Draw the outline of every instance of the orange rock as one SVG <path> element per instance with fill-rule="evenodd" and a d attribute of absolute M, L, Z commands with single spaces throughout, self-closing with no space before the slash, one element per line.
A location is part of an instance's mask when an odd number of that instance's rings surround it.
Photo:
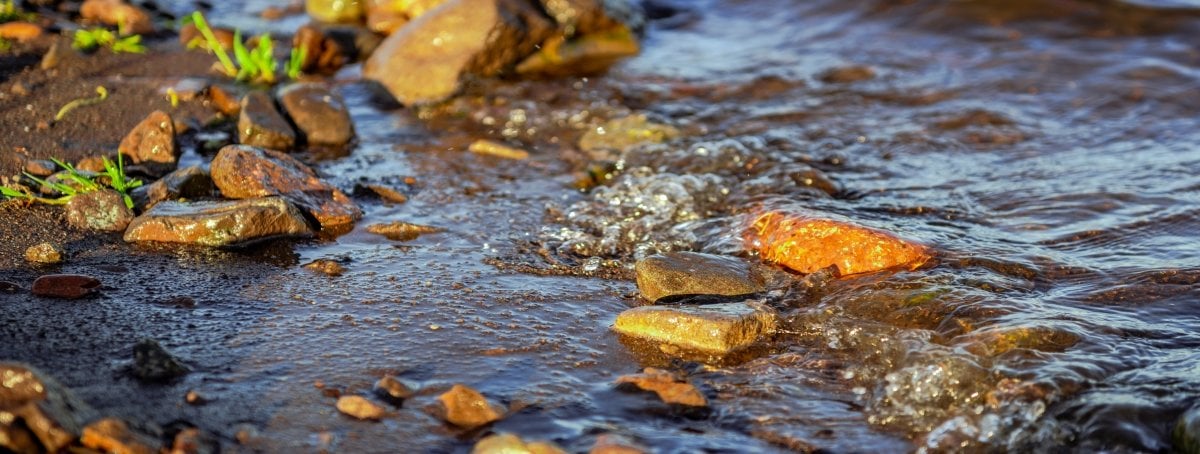
<path fill-rule="evenodd" d="M 149 14 L 143 9 L 120 0 L 87 0 L 81 5 L 80 14 L 85 19 L 102 23 L 107 25 L 121 27 L 124 33 L 144 34 L 154 32 L 154 26 Z"/>
<path fill-rule="evenodd" d="M 835 264 L 842 275 L 858 274 L 893 268 L 915 269 L 930 259 L 932 253 L 924 245 L 901 239 L 885 232 L 835 220 L 810 218 L 778 212 L 768 212 L 758 217 L 746 234 L 747 247 L 758 251 L 764 260 L 777 263 L 802 273 L 811 273 Z"/>
<path fill-rule="evenodd" d="M 696 407 L 706 407 L 708 402 L 704 395 L 694 386 L 686 380 L 669 371 L 655 368 L 648 368 L 639 374 L 633 374 L 619 377 L 616 382 L 619 388 L 632 389 L 653 392 L 664 402 L 671 404 Z"/>
<path fill-rule="evenodd" d="M 14 40 L 20 42 L 26 42 L 40 37 L 44 32 L 42 28 L 35 24 L 23 22 L 10 22 L 8 23 L 0 24 L 0 39 Z"/>

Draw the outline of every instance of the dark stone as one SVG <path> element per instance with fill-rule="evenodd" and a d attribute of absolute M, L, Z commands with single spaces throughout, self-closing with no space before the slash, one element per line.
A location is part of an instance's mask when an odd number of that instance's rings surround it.
<path fill-rule="evenodd" d="M 191 166 L 186 168 L 176 170 L 151 184 L 138 187 L 130 191 L 136 207 L 143 211 L 148 210 L 161 201 L 172 200 L 211 197 L 215 191 L 211 178 L 204 170 L 197 166 Z"/>
<path fill-rule="evenodd" d="M 69 299 L 76 299 L 90 295 L 98 290 L 101 284 L 99 280 L 90 276 L 70 274 L 43 275 L 34 281 L 31 291 L 35 296 Z"/>
<path fill-rule="evenodd" d="M 165 381 L 185 375 L 189 372 L 189 368 L 172 355 L 156 341 L 152 339 L 141 339 L 133 348 L 133 355 L 134 359 L 132 372 L 136 378 L 146 381 Z"/>
<path fill-rule="evenodd" d="M 239 141 L 241 144 L 282 151 L 288 151 L 292 149 L 296 141 L 295 134 L 291 126 L 276 108 L 270 96 L 265 91 L 252 91 L 243 97 L 240 105 L 241 109 L 238 122 Z"/>

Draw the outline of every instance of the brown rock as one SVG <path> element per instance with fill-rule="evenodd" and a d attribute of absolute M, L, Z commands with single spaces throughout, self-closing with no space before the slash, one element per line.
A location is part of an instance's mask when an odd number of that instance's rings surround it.
<path fill-rule="evenodd" d="M 623 376 L 618 378 L 616 382 L 619 389 L 628 389 L 654 392 L 665 403 L 676 405 L 699 407 L 704 407 L 708 405 L 707 399 L 691 384 L 686 380 L 668 371 L 654 368 L 646 368 L 642 373 Z"/>
<path fill-rule="evenodd" d="M 80 14 L 84 19 L 98 22 L 111 26 L 115 26 L 127 33 L 138 34 L 145 34 L 154 32 L 154 26 L 149 14 L 144 10 L 120 0 L 87 0 L 81 5 Z"/>
<path fill-rule="evenodd" d="M 508 71 L 515 63 L 529 54 L 553 32 L 552 26 L 537 8 L 518 0 L 449 0 L 441 6 L 423 15 L 386 38 L 364 66 L 363 77 L 379 82 L 401 103 L 407 105 L 434 103 L 446 99 L 458 91 L 461 77 L 467 75 L 490 77 Z"/>
<path fill-rule="evenodd" d="M 105 156 L 89 156 L 79 160 L 75 165 L 75 168 L 80 171 L 88 172 L 92 174 L 97 174 L 105 171 L 104 162 L 106 158 Z M 115 163 L 115 158 L 111 161 Z"/>
<path fill-rule="evenodd" d="M 875 77 L 875 72 L 870 66 L 849 66 L 835 68 L 825 71 L 817 77 L 825 83 L 838 83 L 836 84 L 851 83 L 871 79 Z"/>
<path fill-rule="evenodd" d="M 62 452 L 80 435 L 81 421 L 92 419 L 94 412 L 53 379 L 26 365 L 15 363 L 0 363 L 0 451 L 21 453 L 32 452 Z"/>
<path fill-rule="evenodd" d="M 0 24 L 0 39 L 14 40 L 20 42 L 26 42 L 31 41 L 43 35 L 44 31 L 41 27 L 33 23 L 21 22 L 9 22 Z"/>
<path fill-rule="evenodd" d="M 243 97 L 240 104 L 241 110 L 238 122 L 239 141 L 241 144 L 281 151 L 289 151 L 295 144 L 295 132 L 285 118 L 279 113 L 269 95 L 263 91 L 252 91 Z"/>
<path fill-rule="evenodd" d="M 369 184 L 365 187 L 385 201 L 395 203 L 406 203 L 408 200 L 408 196 L 392 188 L 385 186 L 373 184 Z"/>
<path fill-rule="evenodd" d="M 312 271 L 331 276 L 341 276 L 346 271 L 344 267 L 336 261 L 327 259 L 319 259 L 304 265 L 304 268 Z"/>
<path fill-rule="evenodd" d="M 185 428 L 177 433 L 173 441 L 169 454 L 216 454 L 220 452 L 219 443 L 215 438 L 197 428 Z"/>
<path fill-rule="evenodd" d="M 131 130 L 118 147 L 118 152 L 127 157 L 126 164 L 141 165 L 149 174 L 160 175 L 176 169 L 180 152 L 177 145 L 174 122 L 170 115 L 162 111 L 155 111 Z"/>
<path fill-rule="evenodd" d="M 413 224 L 401 221 L 390 222 L 392 223 L 370 225 L 367 229 L 368 232 L 384 236 L 395 241 L 410 241 L 417 238 L 422 235 L 442 232 L 443 230 L 436 227 Z"/>
<path fill-rule="evenodd" d="M 745 235 L 748 248 L 757 251 L 764 260 L 777 263 L 802 273 L 810 273 L 836 264 L 842 276 L 898 268 L 915 269 L 931 259 L 931 252 L 923 245 L 898 238 L 888 233 L 836 220 L 810 218 L 777 212 L 769 212 L 758 217 Z"/>
<path fill-rule="evenodd" d="M 101 282 L 97 279 L 86 275 L 64 274 L 41 276 L 34 281 L 31 291 L 34 295 L 53 298 L 74 299 L 85 297 L 93 293 L 99 289 Z"/>
<path fill-rule="evenodd" d="M 673 345 L 711 354 L 722 355 L 747 347 L 763 336 L 775 332 L 776 318 L 772 311 L 757 304 L 737 303 L 726 303 L 697 306 L 643 306 L 630 309 L 619 314 L 613 328 L 620 333 L 630 336 Z"/>
<path fill-rule="evenodd" d="M 210 176 L 204 170 L 197 166 L 192 166 L 176 170 L 151 184 L 138 187 L 130 191 L 136 207 L 143 211 L 148 210 L 160 202 L 168 200 L 188 199 L 208 197 L 214 193 L 215 189 Z"/>
<path fill-rule="evenodd" d="M 473 429 L 500 420 L 506 410 L 502 407 L 488 401 L 484 396 L 474 389 L 457 383 L 447 392 L 439 396 L 435 411 L 444 420 L 456 426 L 466 429 Z"/>
<path fill-rule="evenodd" d="M 159 442 L 150 437 L 131 431 L 124 421 L 109 417 L 92 423 L 83 429 L 80 444 L 88 448 L 111 454 L 157 454 Z"/>
<path fill-rule="evenodd" d="M 376 395 L 393 404 L 398 405 L 415 394 L 415 390 L 409 385 L 397 378 L 390 375 L 386 375 L 376 382 L 374 389 Z"/>
<path fill-rule="evenodd" d="M 619 157 L 615 154 L 645 143 L 661 143 L 679 136 L 680 132 L 672 126 L 650 122 L 644 114 L 638 114 L 610 120 L 604 124 L 588 131 L 579 139 L 579 147 L 595 160 L 615 160 Z"/>
<path fill-rule="evenodd" d="M 360 420 L 378 420 L 386 416 L 386 410 L 380 406 L 361 396 L 341 396 L 336 403 L 336 408 L 342 413 Z"/>
<path fill-rule="evenodd" d="M 25 259 L 30 262 L 40 264 L 57 264 L 62 262 L 64 254 L 60 246 L 48 242 L 44 242 L 27 248 L 25 255 Z"/>
<path fill-rule="evenodd" d="M 367 18 L 367 27 L 372 31 L 386 35 L 390 35 L 403 25 L 445 2 L 447 0 L 366 0 L 365 7 Z"/>
<path fill-rule="evenodd" d="M 312 144 L 337 146 L 346 144 L 352 139 L 354 134 L 349 111 L 342 97 L 321 84 L 311 83 L 295 83 L 281 89 L 278 95 L 283 109 L 304 136 L 308 143 Z"/>
<path fill-rule="evenodd" d="M 506 145 L 498 142 L 487 140 L 476 140 L 469 145 L 468 150 L 476 154 L 492 156 L 506 159 L 523 160 L 529 158 L 529 152 L 524 150 Z"/>
<path fill-rule="evenodd" d="M 305 9 L 309 16 L 318 21 L 334 23 L 337 22 L 358 22 L 363 17 L 363 6 L 361 0 L 306 0 L 305 5 Z"/>
<path fill-rule="evenodd" d="M 650 451 L 623 436 L 609 433 L 598 436 L 595 443 L 588 454 L 643 454 Z"/>
<path fill-rule="evenodd" d="M 39 177 L 45 177 L 53 174 L 56 172 L 57 166 L 53 161 L 46 160 L 31 159 L 25 162 L 24 171 Z"/>
<path fill-rule="evenodd" d="M 733 296 L 751 294 L 766 291 L 765 278 L 754 271 L 751 264 L 739 258 L 691 252 L 671 252 L 645 258 L 636 263 L 635 268 L 638 289 L 644 298 L 653 302 L 661 298 L 691 295 L 710 295 Z"/>
<path fill-rule="evenodd" d="M 548 15 L 556 21 L 563 35 L 569 37 L 579 34 L 587 34 L 611 30 L 617 27 L 625 27 L 632 31 L 640 30 L 644 25 L 645 20 L 642 7 L 637 2 L 629 0 L 538 0 Z"/>
<path fill-rule="evenodd" d="M 480 440 L 472 449 L 471 454 L 566 454 L 565 450 L 551 442 L 541 441 L 534 441 L 528 442 L 513 434 L 508 433 L 492 434 Z"/>
<path fill-rule="evenodd" d="M 240 145 L 231 145 L 222 148 L 212 162 L 211 172 L 214 183 L 225 197 L 236 199 L 281 195 L 315 217 L 323 229 L 349 225 L 361 218 L 362 212 L 346 194 L 318 178 L 310 168 L 284 153 Z"/>
<path fill-rule="evenodd" d="M 213 85 L 208 88 L 207 93 L 209 99 L 218 112 L 226 116 L 231 117 L 239 115 L 241 111 L 241 107 L 238 101 L 226 91 L 219 86 Z"/>
<path fill-rule="evenodd" d="M 101 190 L 74 195 L 66 204 L 66 212 L 68 223 L 73 227 L 86 230 L 109 232 L 123 232 L 133 219 L 134 215 L 121 194 L 112 190 Z"/>
<path fill-rule="evenodd" d="M 135 219 L 126 231 L 124 238 L 126 242 L 165 242 L 195 244 L 209 246 L 239 246 L 276 238 L 301 238 L 311 236 L 312 231 L 302 212 L 281 197 L 265 197 L 244 200 L 217 202 L 182 202 L 166 201 L 158 203 L 154 208 Z"/>
<path fill-rule="evenodd" d="M 327 74 L 333 74 L 350 60 L 349 51 L 339 42 L 325 35 L 321 28 L 315 25 L 309 24 L 300 27 L 293 36 L 293 48 L 305 48 L 305 57 L 301 66 L 302 71 L 306 73 Z"/>

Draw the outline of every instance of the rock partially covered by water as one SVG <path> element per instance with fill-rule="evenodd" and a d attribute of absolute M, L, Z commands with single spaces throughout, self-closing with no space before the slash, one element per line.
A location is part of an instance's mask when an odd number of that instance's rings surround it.
<path fill-rule="evenodd" d="M 599 435 L 588 454 L 644 454 L 650 452 L 648 449 L 621 435 L 610 433 Z"/>
<path fill-rule="evenodd" d="M 212 179 L 225 198 L 241 199 L 281 195 L 313 216 L 320 224 L 322 229 L 349 225 L 361 218 L 362 212 L 346 194 L 317 177 L 312 169 L 295 159 L 281 152 L 240 145 L 232 145 L 222 148 L 211 164 Z"/>
<path fill-rule="evenodd" d="M 931 258 L 931 252 L 923 245 L 896 237 L 890 233 L 835 220 L 810 218 L 777 212 L 769 212 L 758 217 L 745 236 L 749 248 L 758 252 L 764 260 L 777 263 L 802 273 L 811 273 L 836 264 L 841 275 L 848 275 L 873 272 L 888 269 L 916 269 Z"/>
<path fill-rule="evenodd" d="M 629 29 L 623 26 L 619 26 L 611 30 L 589 34 L 564 41 L 560 38 L 552 38 L 536 53 L 522 60 L 515 70 L 520 74 L 539 74 L 553 76 L 586 75 L 602 73 L 621 59 L 638 54 L 640 50 L 638 39 Z"/>
<path fill-rule="evenodd" d="M 134 218 L 133 212 L 125 203 L 123 196 L 118 192 L 111 190 L 101 190 L 79 194 L 71 198 L 66 205 L 66 212 L 68 223 L 72 226 L 79 229 L 104 232 L 123 232 Z"/>
<path fill-rule="evenodd" d="M 130 193 L 136 207 L 144 211 L 152 208 L 160 202 L 168 200 L 200 198 L 212 196 L 215 189 L 209 174 L 198 166 L 190 166 L 170 173 L 151 184 L 134 188 Z"/>
<path fill-rule="evenodd" d="M 20 453 L 61 452 L 79 436 L 83 422 L 93 417 L 94 411 L 51 378 L 31 367 L 16 363 L 0 363 L 0 451 Z"/>
<path fill-rule="evenodd" d="M 422 235 L 442 232 L 444 230 L 437 227 L 414 224 L 401 221 L 396 221 L 388 223 L 376 224 L 368 226 L 367 231 L 376 234 L 384 236 L 391 240 L 400 241 L 410 241 L 415 239 Z"/>
<path fill-rule="evenodd" d="M 387 375 L 378 380 L 373 388 L 376 395 L 394 405 L 401 405 L 405 399 L 409 398 L 415 394 L 413 387 L 401 380 L 391 375 Z"/>
<path fill-rule="evenodd" d="M 595 159 L 614 160 L 618 154 L 641 144 L 665 142 L 679 136 L 680 132 L 674 127 L 649 121 L 644 114 L 637 114 L 610 120 L 600 126 L 590 129 L 579 139 L 579 147 Z"/>
<path fill-rule="evenodd" d="M 241 110 L 238 121 L 238 127 L 239 143 L 252 146 L 282 151 L 288 151 L 295 145 L 296 139 L 295 133 L 291 126 L 276 108 L 270 96 L 265 91 L 253 91 L 245 95 L 240 104 Z"/>
<path fill-rule="evenodd" d="M 296 83 L 283 88 L 278 94 L 282 107 L 310 144 L 339 146 L 347 143 L 353 138 L 353 127 L 348 109 L 342 97 L 323 85 L 314 83 Z"/>
<path fill-rule="evenodd" d="M 366 62 L 363 72 L 364 77 L 379 82 L 399 102 L 408 106 L 440 102 L 459 91 L 461 77 L 470 75 L 486 77 L 495 76 L 510 70 L 517 61 L 528 55 L 553 32 L 553 26 L 538 8 L 523 0 L 450 0 L 441 6 L 421 16 L 389 36 Z"/>
<path fill-rule="evenodd" d="M 133 348 L 133 375 L 141 380 L 150 381 L 166 381 L 186 374 L 191 370 L 153 339 L 141 339 Z"/>
<path fill-rule="evenodd" d="M 130 159 L 126 163 L 140 166 L 150 174 L 159 175 L 174 170 L 177 165 L 180 153 L 177 143 L 174 122 L 170 115 L 161 111 L 155 111 L 131 130 L 118 147 L 118 152 Z"/>
<path fill-rule="evenodd" d="M 622 376 L 618 378 L 616 382 L 618 389 L 629 390 L 637 390 L 655 393 L 664 403 L 691 407 L 706 407 L 708 403 L 707 398 L 693 385 L 681 377 L 669 371 L 655 368 L 646 368 L 642 373 Z"/>
<path fill-rule="evenodd" d="M 480 440 L 472 449 L 471 454 L 566 454 L 565 450 L 553 443 L 544 441 L 526 441 L 514 434 L 508 433 L 492 434 Z"/>
<path fill-rule="evenodd" d="M 90 276 L 73 274 L 42 275 L 34 281 L 31 292 L 37 296 L 67 299 L 78 299 L 92 294 L 98 290 L 101 284 L 99 280 Z"/>
<path fill-rule="evenodd" d="M 85 447 L 108 453 L 125 454 L 155 454 L 159 452 L 161 443 L 149 436 L 131 430 L 123 420 L 109 417 L 93 422 L 84 428 L 80 442 Z"/>
<path fill-rule="evenodd" d="M 385 409 L 379 405 L 361 396 L 346 395 L 339 398 L 336 404 L 336 408 L 342 413 L 354 418 L 362 420 L 378 420 L 383 418 L 387 413 Z"/>
<path fill-rule="evenodd" d="M 662 298 L 691 295 L 710 295 L 733 296 L 751 294 L 766 291 L 765 279 L 754 271 L 750 263 L 735 257 L 689 252 L 670 252 L 644 258 L 636 263 L 637 285 L 643 297 L 652 302 Z"/>
<path fill-rule="evenodd" d="M 773 311 L 755 303 L 725 303 L 699 306 L 644 306 L 627 310 L 618 315 L 613 328 L 621 334 L 717 355 L 723 355 L 749 346 L 763 336 L 775 332 L 776 317 Z"/>
<path fill-rule="evenodd" d="M 304 238 L 312 235 L 312 230 L 303 214 L 289 202 L 279 197 L 265 197 L 235 201 L 211 202 L 180 202 L 168 201 L 157 204 L 154 208 L 135 219 L 125 233 L 124 239 L 128 242 L 161 242 L 195 244 L 206 246 L 239 246 L 274 238 Z"/>
<path fill-rule="evenodd" d="M 1176 424 L 1172 433 L 1172 440 L 1175 448 L 1178 452 L 1186 454 L 1200 454 L 1200 406 L 1196 406 L 1182 414 Z"/>
<path fill-rule="evenodd" d="M 471 388 L 457 383 L 448 391 L 439 396 L 433 410 L 437 416 L 449 423 L 468 430 L 477 428 L 491 423 L 501 419 L 505 411 L 503 407 L 490 401 L 479 392 Z"/>

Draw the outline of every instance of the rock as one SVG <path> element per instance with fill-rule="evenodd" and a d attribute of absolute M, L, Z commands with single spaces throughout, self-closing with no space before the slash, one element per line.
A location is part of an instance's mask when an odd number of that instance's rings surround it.
<path fill-rule="evenodd" d="M 1200 404 L 1184 412 L 1179 418 L 1172 432 L 1172 442 L 1177 452 L 1184 454 L 1200 454 Z"/>
<path fill-rule="evenodd" d="M 10 282 L 6 281 L 0 281 L 0 292 L 14 293 L 21 290 L 21 286 L 15 283 Z"/>
<path fill-rule="evenodd" d="M 127 157 L 126 164 L 139 165 L 152 175 L 161 175 L 175 169 L 178 162 L 180 151 L 177 144 L 174 122 L 170 115 L 162 111 L 155 111 L 131 130 L 118 147 L 118 152 Z"/>
<path fill-rule="evenodd" d="M 61 61 L 65 53 L 69 51 L 69 40 L 58 39 L 53 42 L 50 47 L 44 55 L 39 63 L 39 68 L 46 71 L 56 68 Z"/>
<path fill-rule="evenodd" d="M 111 26 L 115 26 L 127 33 L 138 34 L 146 34 L 154 32 L 154 26 L 150 16 L 145 10 L 120 0 L 85 0 L 80 8 L 80 14 L 84 19 L 98 22 Z"/>
<path fill-rule="evenodd" d="M 663 254 L 651 256 L 637 262 L 635 266 L 638 288 L 644 298 L 652 302 L 662 298 L 692 295 L 712 295 L 731 296 L 746 295 L 766 291 L 765 278 L 752 270 L 752 265 L 740 258 L 691 252 L 670 252 Z"/>
<path fill-rule="evenodd" d="M 222 148 L 211 164 L 211 172 L 214 183 L 225 197 L 236 199 L 281 195 L 313 216 L 319 223 L 323 230 L 350 225 L 362 217 L 362 212 L 346 194 L 318 178 L 310 168 L 284 153 L 239 145 L 231 145 Z"/>
<path fill-rule="evenodd" d="M 374 184 L 366 184 L 365 188 L 386 202 L 397 203 L 406 203 L 408 200 L 408 196 L 398 190 L 386 186 Z M 356 188 L 356 195 L 358 192 L 358 188 Z"/>
<path fill-rule="evenodd" d="M 157 454 L 159 450 L 159 442 L 148 436 L 131 431 L 126 423 L 118 419 L 109 417 L 92 423 L 84 428 L 80 442 L 84 447 L 94 449 L 102 452 L 116 454 Z"/>
<path fill-rule="evenodd" d="M 341 264 L 336 261 L 327 259 L 319 259 L 304 265 L 305 269 L 330 276 L 341 276 L 346 270 Z"/>
<path fill-rule="evenodd" d="M 656 393 L 663 402 L 674 405 L 697 407 L 706 407 L 709 403 L 702 393 L 686 380 L 668 371 L 654 368 L 646 368 L 642 373 L 623 376 L 618 378 L 616 382 L 618 389 L 631 390 L 637 390 Z"/>
<path fill-rule="evenodd" d="M 190 166 L 170 173 L 151 184 L 137 187 L 130 192 L 136 207 L 143 211 L 151 209 L 161 201 L 210 197 L 216 191 L 209 174 L 198 166 Z"/>
<path fill-rule="evenodd" d="M 156 341 L 148 338 L 139 341 L 133 348 L 133 354 L 134 358 L 132 371 L 134 376 L 145 381 L 167 381 L 187 374 L 190 370 Z"/>
<path fill-rule="evenodd" d="M 89 156 L 79 160 L 75 165 L 76 170 L 90 173 L 91 174 L 97 174 L 105 171 L 104 162 L 106 158 L 105 156 Z M 115 157 L 110 161 L 115 163 Z"/>
<path fill-rule="evenodd" d="M 661 143 L 678 137 L 680 133 L 675 127 L 650 122 L 642 113 L 621 118 L 609 120 L 603 125 L 589 130 L 580 138 L 579 145 L 581 149 L 597 160 L 614 160 L 618 157 L 614 153 L 620 153 L 642 144 L 649 143 Z"/>
<path fill-rule="evenodd" d="M 364 420 L 378 420 L 386 416 L 386 410 L 380 406 L 361 396 L 341 396 L 336 403 L 336 408 L 342 413 L 357 419 Z"/>
<path fill-rule="evenodd" d="M 241 106 L 234 96 L 230 94 L 224 89 L 218 86 L 214 85 L 208 88 L 207 92 L 207 96 L 213 107 L 220 113 L 228 117 L 238 116 L 241 111 Z"/>
<path fill-rule="evenodd" d="M 443 3 L 446 0 L 366 0 L 365 6 L 367 28 L 374 32 L 389 35 L 393 33 L 402 26 Z"/>
<path fill-rule="evenodd" d="M 1017 349 L 1053 353 L 1062 352 L 1075 345 L 1081 340 L 1079 336 L 1068 330 L 1044 326 L 1023 326 L 1009 328 L 989 327 L 974 331 L 954 339 L 955 343 L 970 353 L 982 357 L 995 357 Z"/>
<path fill-rule="evenodd" d="M 473 153 L 498 157 L 507 159 L 522 160 L 529 158 L 529 152 L 522 149 L 508 146 L 497 142 L 486 140 L 476 140 L 470 144 L 468 149 Z"/>
<path fill-rule="evenodd" d="M 206 246 L 240 246 L 275 238 L 305 238 L 312 235 L 312 230 L 303 214 L 285 199 L 278 197 L 266 197 L 245 200 L 214 202 L 181 202 L 165 201 L 133 220 L 123 238 L 128 242 L 161 242 L 194 244 Z"/>
<path fill-rule="evenodd" d="M 871 79 L 875 77 L 875 72 L 870 66 L 848 66 L 844 67 L 833 68 L 822 73 L 817 77 L 823 82 L 837 84 L 851 83 Z"/>
<path fill-rule="evenodd" d="M 518 61 L 528 55 L 553 32 L 552 26 L 537 8 L 522 0 L 449 0 L 441 6 L 421 16 L 385 39 L 377 50 L 365 63 L 363 77 L 379 82 L 402 104 L 411 105 L 435 103 L 448 98 L 459 90 L 461 77 L 469 75 L 489 77 L 505 73 Z"/>
<path fill-rule="evenodd" d="M 517 73 L 525 75 L 545 75 L 552 76 L 589 75 L 602 73 L 621 59 L 639 54 L 640 48 L 638 41 L 631 31 L 623 26 L 605 32 L 588 34 L 564 41 L 559 37 L 554 37 L 542 46 L 539 51 L 521 61 L 516 68 Z"/>
<path fill-rule="evenodd" d="M 608 433 L 599 435 L 588 454 L 646 454 L 648 450 L 625 437 L 617 434 Z"/>
<path fill-rule="evenodd" d="M 391 240 L 398 241 L 410 241 L 415 239 L 424 234 L 438 233 L 444 231 L 436 227 L 413 224 L 401 221 L 396 221 L 391 223 L 370 225 L 367 229 L 368 232 L 384 236 Z"/>
<path fill-rule="evenodd" d="M 775 332 L 776 318 L 773 312 L 757 304 L 737 303 L 725 303 L 699 306 L 644 306 L 627 310 L 618 315 L 614 327 L 617 332 L 630 336 L 660 342 L 713 354 L 723 355 L 751 345 L 759 338 Z"/>
<path fill-rule="evenodd" d="M 353 127 L 348 109 L 342 97 L 321 84 L 311 83 L 295 83 L 281 89 L 278 95 L 284 110 L 304 136 L 309 144 L 328 145 L 337 146 L 347 144 L 353 137 Z"/>
<path fill-rule="evenodd" d="M 26 161 L 24 167 L 24 171 L 36 176 L 44 178 L 53 174 L 56 172 L 57 166 L 54 162 L 47 160 L 29 159 L 31 160 Z"/>
<path fill-rule="evenodd" d="M 66 214 L 68 222 L 73 227 L 86 230 L 109 232 L 123 232 L 134 218 L 132 210 L 126 205 L 123 196 L 118 192 L 111 190 L 101 190 L 78 194 L 70 199 L 66 205 Z"/>
<path fill-rule="evenodd" d="M 202 34 L 194 24 L 189 23 L 180 28 L 179 33 L 179 43 L 188 49 L 203 49 L 208 50 L 208 43 Z M 209 27 L 218 45 L 219 45 L 228 52 L 232 52 L 234 39 L 236 35 L 234 31 L 226 28 L 218 27 L 209 24 Z"/>
<path fill-rule="evenodd" d="M 34 281 L 31 291 L 36 296 L 67 299 L 77 299 L 90 295 L 98 290 L 101 284 L 99 280 L 90 276 L 71 274 L 42 275 Z"/>
<path fill-rule="evenodd" d="M 885 232 L 835 220 L 810 218 L 777 212 L 769 212 L 758 217 L 745 235 L 748 248 L 757 251 L 764 260 L 777 263 L 801 273 L 811 273 L 835 264 L 842 276 L 895 268 L 916 269 L 931 258 L 931 253 L 927 248 L 917 243 L 904 240 Z"/>
<path fill-rule="evenodd" d="M 189 390 L 185 395 L 185 402 L 191 405 L 202 405 L 208 402 L 208 399 L 197 391 L 193 390 Z"/>
<path fill-rule="evenodd" d="M 356 22 L 361 20 L 364 14 L 362 0 L 306 0 L 305 5 L 305 9 L 308 15 L 319 21 L 326 22 Z"/>
<path fill-rule="evenodd" d="M 457 383 L 448 391 L 439 396 L 434 409 L 439 417 L 453 425 L 470 430 L 486 425 L 501 419 L 505 411 L 503 407 L 488 401 L 484 396 L 474 389 Z"/>
<path fill-rule="evenodd" d="M 240 112 L 238 124 L 239 143 L 252 146 L 282 151 L 290 151 L 296 142 L 295 133 L 291 126 L 283 116 L 279 113 L 270 97 L 263 91 L 252 91 L 243 97 L 240 104 Z"/>
<path fill-rule="evenodd" d="M 216 454 L 220 452 L 220 444 L 213 436 L 204 432 L 197 428 L 191 427 L 179 431 L 174 437 L 170 453 L 168 454 Z"/>
<path fill-rule="evenodd" d="M 410 386 L 399 379 L 390 375 L 386 375 L 376 382 L 374 389 L 375 394 L 386 401 L 395 405 L 400 405 L 404 400 L 409 398 L 415 394 L 415 390 Z"/>
<path fill-rule="evenodd" d="M 304 73 L 317 74 L 333 74 L 351 60 L 350 51 L 344 44 L 330 37 L 325 36 L 323 30 L 316 25 L 308 24 L 299 28 L 293 36 L 293 48 L 305 48 L 305 57 L 301 65 L 301 69 Z"/>
<path fill-rule="evenodd" d="M 19 42 L 28 42 L 38 38 L 44 34 L 44 30 L 36 24 L 24 22 L 7 22 L 0 25 L 0 39 L 11 40 Z"/>
<path fill-rule="evenodd" d="M 587 34 L 611 30 L 617 27 L 623 27 L 635 31 L 640 30 L 645 24 L 644 10 L 636 0 L 538 0 L 545 12 L 556 21 L 563 35 L 569 37 L 579 34 Z"/>
<path fill-rule="evenodd" d="M 565 450 L 551 442 L 541 441 L 526 442 L 516 435 L 508 433 L 492 434 L 480 440 L 472 449 L 471 454 L 567 454 Z"/>
<path fill-rule="evenodd" d="M 31 367 L 18 363 L 0 362 L 0 451 L 20 453 L 37 452 L 63 452 L 79 436 L 83 421 L 90 419 L 94 416 L 94 411 L 51 378 Z"/>
<path fill-rule="evenodd" d="M 25 259 L 31 263 L 42 264 L 57 264 L 62 262 L 64 254 L 62 249 L 57 245 L 48 242 L 44 242 L 27 248 L 25 255 Z"/>

